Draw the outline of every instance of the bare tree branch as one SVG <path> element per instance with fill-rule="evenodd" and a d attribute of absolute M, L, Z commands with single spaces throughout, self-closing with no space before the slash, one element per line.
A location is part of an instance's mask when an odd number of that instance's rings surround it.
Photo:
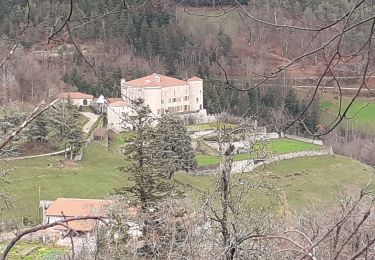
<path fill-rule="evenodd" d="M 11 250 L 20 239 L 26 235 L 50 228 L 59 225 L 65 225 L 65 223 L 68 223 L 72 221 L 89 220 L 98 220 L 105 224 L 104 219 L 103 217 L 93 216 L 87 216 L 83 217 L 77 217 L 61 220 L 51 223 L 37 226 L 19 233 L 16 237 L 12 239 L 4 250 L 2 255 L 0 258 L 0 260 L 6 260 L 6 258 L 10 252 Z"/>
<path fill-rule="evenodd" d="M 44 103 L 45 105 L 45 100 L 40 103 L 29 115 L 21 125 L 9 135 L 8 136 L 4 138 L 0 144 L 0 151 L 17 136 L 24 128 L 36 118 L 51 107 L 57 102 L 61 99 L 56 99 L 50 103 L 46 106 L 43 107 Z"/>

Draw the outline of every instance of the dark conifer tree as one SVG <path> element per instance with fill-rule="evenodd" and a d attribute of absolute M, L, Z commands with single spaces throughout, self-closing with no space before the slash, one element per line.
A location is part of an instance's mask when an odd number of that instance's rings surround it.
<path fill-rule="evenodd" d="M 129 113 L 123 116 L 124 123 L 132 126 L 131 136 L 123 149 L 123 153 L 127 159 L 131 162 L 129 166 L 125 167 L 123 170 L 130 175 L 129 179 L 134 183 L 132 186 L 119 189 L 117 193 L 122 194 L 128 191 L 134 195 L 135 197 L 141 204 L 144 209 L 154 205 L 159 200 L 168 195 L 170 189 L 170 185 L 161 171 L 156 167 L 154 158 L 153 157 L 153 150 L 156 149 L 152 146 L 154 135 L 152 125 L 155 120 L 151 114 L 151 111 L 149 107 L 145 105 L 142 99 L 137 99 L 132 104 L 132 111 Z"/>
<path fill-rule="evenodd" d="M 168 179 L 172 179 L 177 171 L 182 171 L 180 170 L 188 171 L 196 169 L 197 163 L 194 152 L 191 145 L 191 139 L 183 122 L 180 118 L 172 115 L 165 115 L 160 119 L 155 131 L 155 137 L 153 141 L 153 145 L 154 157 L 159 165 L 159 169 L 163 172 Z"/>

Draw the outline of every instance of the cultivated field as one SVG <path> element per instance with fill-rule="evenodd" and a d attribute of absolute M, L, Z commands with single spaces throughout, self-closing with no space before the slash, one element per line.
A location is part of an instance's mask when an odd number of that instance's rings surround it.
<path fill-rule="evenodd" d="M 56 247 L 42 244 L 35 243 L 19 242 L 12 250 L 9 255 L 9 259 L 16 260 L 28 260 L 41 259 L 45 260 L 50 259 L 59 259 L 59 256 L 63 256 L 66 251 L 66 249 L 60 247 Z M 0 251 L 3 251 L 5 245 L 0 244 Z"/>

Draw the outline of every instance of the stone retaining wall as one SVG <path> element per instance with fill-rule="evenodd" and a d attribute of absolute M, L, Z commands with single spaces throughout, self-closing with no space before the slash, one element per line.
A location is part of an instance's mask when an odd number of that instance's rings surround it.
<path fill-rule="evenodd" d="M 310 143 L 318 145 L 323 146 L 323 141 L 318 139 L 314 139 L 302 137 L 288 134 L 284 134 L 285 138 L 296 140 L 308 143 Z"/>
<path fill-rule="evenodd" d="M 328 148 L 324 148 L 316 150 L 296 152 L 272 156 L 264 160 L 259 160 L 259 159 L 255 161 L 251 159 L 252 160 L 234 161 L 232 167 L 232 173 L 238 173 L 249 172 L 262 165 L 271 163 L 279 161 L 302 157 L 307 157 L 327 155 L 332 155 L 333 153 L 332 147 Z M 209 166 L 199 167 L 195 174 L 198 175 L 213 175 L 217 174 L 220 170 L 220 165 L 214 165 L 207 167 Z"/>

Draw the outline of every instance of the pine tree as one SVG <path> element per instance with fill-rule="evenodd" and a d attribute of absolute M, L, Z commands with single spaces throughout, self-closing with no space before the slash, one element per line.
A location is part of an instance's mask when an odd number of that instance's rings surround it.
<path fill-rule="evenodd" d="M 291 88 L 288 92 L 288 93 L 285 98 L 285 108 L 287 113 L 292 116 L 297 116 L 300 111 L 299 112 L 300 107 L 298 99 L 296 94 L 294 90 L 292 89 Z"/>
<path fill-rule="evenodd" d="M 219 44 L 219 55 L 228 56 L 229 53 L 231 49 L 232 44 L 232 40 L 231 39 L 228 35 L 224 33 L 224 31 L 222 27 L 221 26 L 218 34 L 217 37 Z"/>
<path fill-rule="evenodd" d="M 82 129 L 79 118 L 81 118 L 77 108 L 70 99 L 62 101 L 50 115 L 50 119 L 49 129 L 51 137 L 63 143 L 65 150 L 70 147 L 70 159 L 73 160 L 74 151 L 78 150 L 82 147 L 85 142 L 84 133 L 83 135 Z M 66 150 L 65 154 L 65 158 L 68 159 L 68 154 Z"/>
<path fill-rule="evenodd" d="M 0 113 L 0 141 L 3 139 L 19 126 L 25 118 L 25 114 L 21 112 L 14 110 L 3 109 Z M 18 153 L 18 146 L 14 144 L 14 141 L 13 143 L 8 145 L 4 148 L 0 150 L 0 158 L 13 157 Z M 16 138 L 14 139 L 18 139 L 20 138 Z"/>
<path fill-rule="evenodd" d="M 46 116 L 43 112 L 42 114 L 32 121 L 29 125 L 25 132 L 26 137 L 30 140 L 35 140 L 39 142 L 42 142 L 46 140 L 48 135 L 48 130 L 47 123 L 48 121 Z"/>
<path fill-rule="evenodd" d="M 191 139 L 183 122 L 180 118 L 170 115 L 164 115 L 160 120 L 155 130 L 155 138 L 153 142 L 154 156 L 158 163 L 161 171 L 171 180 L 174 176 L 175 172 L 182 170 L 187 171 L 196 169 L 197 165 L 194 152 L 191 145 Z"/>
<path fill-rule="evenodd" d="M 319 105 L 319 96 L 317 95 L 314 99 L 309 109 L 306 117 L 304 121 L 307 128 L 310 132 L 315 132 L 319 123 L 320 106 Z"/>
<path fill-rule="evenodd" d="M 132 134 L 130 138 L 123 149 L 123 153 L 127 159 L 131 162 L 129 166 L 125 167 L 123 170 L 130 175 L 129 179 L 134 182 L 134 186 L 126 187 L 116 191 L 121 194 L 127 191 L 131 192 L 139 201 L 144 209 L 145 209 L 155 204 L 154 203 L 166 196 L 170 190 L 168 182 L 155 164 L 155 160 L 152 156 L 154 147 L 152 146 L 154 135 L 152 125 L 154 119 L 151 115 L 151 111 L 149 107 L 144 104 L 142 99 L 136 99 L 132 104 L 132 113 L 124 114 L 123 118 L 125 123 L 132 125 L 133 129 Z"/>

